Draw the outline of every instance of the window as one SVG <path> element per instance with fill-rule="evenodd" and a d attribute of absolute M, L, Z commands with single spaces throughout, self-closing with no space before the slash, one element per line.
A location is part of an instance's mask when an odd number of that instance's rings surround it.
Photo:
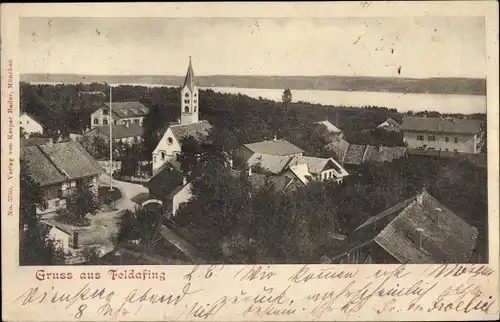
<path fill-rule="evenodd" d="M 194 112 L 198 111 L 197 110 L 196 104 L 194 107 Z"/>
<path fill-rule="evenodd" d="M 156 162 L 157 159 L 155 155 L 153 158 L 153 163 L 157 163 Z"/>
<path fill-rule="evenodd" d="M 139 124 L 139 119 L 135 119 L 134 122 L 134 124 Z"/>
<path fill-rule="evenodd" d="M 445 142 L 449 142 L 449 137 L 445 137 Z"/>
<path fill-rule="evenodd" d="M 98 118 L 94 118 L 93 124 L 98 125 L 99 123 L 99 119 Z"/>
<path fill-rule="evenodd" d="M 195 99 L 194 98 L 193 103 L 197 103 L 197 100 Z"/>
<path fill-rule="evenodd" d="M 97 181 L 97 177 L 93 177 L 92 180 L 93 183 L 96 183 Z"/>
<path fill-rule="evenodd" d="M 103 120 L 103 125 L 108 125 L 108 120 L 106 119 Z"/>
<path fill-rule="evenodd" d="M 449 149 L 447 148 L 445 148 L 445 151 L 449 151 Z"/>
<path fill-rule="evenodd" d="M 172 144 L 173 143 L 173 139 L 171 137 L 167 138 L 167 140 L 168 144 Z"/>
<path fill-rule="evenodd" d="M 422 135 L 417 135 L 417 140 L 423 141 L 424 140 L 424 136 Z"/>
<path fill-rule="evenodd" d="M 185 113 L 188 113 L 189 111 L 189 107 L 187 106 L 185 106 Z"/>
<path fill-rule="evenodd" d="M 161 160 L 164 161 L 165 159 L 165 152 L 161 151 L 163 152 L 160 152 Z"/>
<path fill-rule="evenodd" d="M 458 143 L 459 141 L 457 137 L 454 138 L 454 143 Z"/>
<path fill-rule="evenodd" d="M 428 141 L 435 141 L 435 136 L 434 135 L 430 135 L 429 137 L 428 135 Z"/>
<path fill-rule="evenodd" d="M 184 100 L 185 105 L 186 104 L 189 104 L 190 100 L 189 102 L 189 99 L 188 99 Z"/>
<path fill-rule="evenodd" d="M 108 110 L 104 109 L 103 111 L 103 115 L 108 115 Z"/>
<path fill-rule="evenodd" d="M 198 96 L 196 95 L 198 94 L 194 93 L 194 97 Z"/>
<path fill-rule="evenodd" d="M 117 120 L 114 120 L 114 125 L 117 125 Z"/>
<path fill-rule="evenodd" d="M 454 152 L 458 152 L 458 150 L 456 149 L 454 149 Z"/>
<path fill-rule="evenodd" d="M 56 208 L 60 207 L 60 200 L 56 200 L 55 203 L 55 207 L 58 207 Z"/>
<path fill-rule="evenodd" d="M 72 187 L 76 187 L 76 181 L 71 181 L 70 186 Z"/>

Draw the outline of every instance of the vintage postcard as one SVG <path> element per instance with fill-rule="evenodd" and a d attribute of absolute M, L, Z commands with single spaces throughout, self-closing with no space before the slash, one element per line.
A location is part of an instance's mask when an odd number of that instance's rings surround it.
<path fill-rule="evenodd" d="M 499 197 L 498 2 L 492 1 L 239 3 L 1 4 L 2 231 L 2 318 L 7 321 L 236 321 L 497 320 L 499 316 Z"/>

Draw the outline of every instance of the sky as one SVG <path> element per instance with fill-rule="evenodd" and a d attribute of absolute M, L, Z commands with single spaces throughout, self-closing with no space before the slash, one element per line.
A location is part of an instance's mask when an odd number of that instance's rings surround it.
<path fill-rule="evenodd" d="M 22 18 L 20 24 L 20 48 L 22 55 L 20 66 L 22 73 L 55 73 L 105 75 L 184 75 L 190 55 L 196 75 L 263 75 L 308 76 L 323 75 L 409 77 L 423 78 L 432 77 L 465 77 L 486 78 L 485 22 L 483 17 L 357 18 L 128 18 L 65 18 Z"/>

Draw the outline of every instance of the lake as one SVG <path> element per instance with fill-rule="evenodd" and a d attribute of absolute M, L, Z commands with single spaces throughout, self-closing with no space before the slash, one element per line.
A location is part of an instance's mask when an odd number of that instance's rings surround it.
<path fill-rule="evenodd" d="M 486 95 L 480 95 L 435 94 L 412 94 L 386 92 L 335 91 L 321 90 L 292 90 L 292 101 L 295 102 L 301 101 L 324 105 L 361 107 L 366 106 L 374 106 L 385 107 L 395 109 L 400 112 L 405 112 L 412 111 L 416 112 L 423 111 L 436 111 L 442 113 L 460 113 L 464 114 L 481 113 L 486 113 Z M 200 89 L 205 89 L 209 88 L 217 92 L 235 94 L 240 93 L 255 98 L 263 97 L 262 98 L 281 102 L 283 89 L 267 89 L 224 87 L 200 87 Z M 125 85 L 156 87 L 175 87 L 179 85 L 144 84 L 120 84 Z M 42 84 L 61 84 L 57 82 L 46 82 Z M 32 84 L 41 84 L 43 83 L 32 82 Z"/>

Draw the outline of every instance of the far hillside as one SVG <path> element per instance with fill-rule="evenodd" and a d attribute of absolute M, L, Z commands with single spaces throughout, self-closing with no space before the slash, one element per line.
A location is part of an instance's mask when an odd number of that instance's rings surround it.
<path fill-rule="evenodd" d="M 223 75 L 213 75 L 211 76 L 197 76 L 198 85 L 202 87 L 223 87 L 276 89 L 289 88 L 293 90 L 306 90 L 359 91 L 407 93 L 452 94 L 477 95 L 486 95 L 486 80 L 473 78 L 430 78 L 424 79 L 396 77 L 374 77 L 324 76 L 245 76 Z M 37 83 L 89 83 L 93 82 L 119 84 L 141 84 L 145 85 L 154 84 L 165 85 L 182 84 L 184 77 L 178 76 L 143 75 L 107 75 L 47 74 L 21 74 L 21 81 Z"/>

